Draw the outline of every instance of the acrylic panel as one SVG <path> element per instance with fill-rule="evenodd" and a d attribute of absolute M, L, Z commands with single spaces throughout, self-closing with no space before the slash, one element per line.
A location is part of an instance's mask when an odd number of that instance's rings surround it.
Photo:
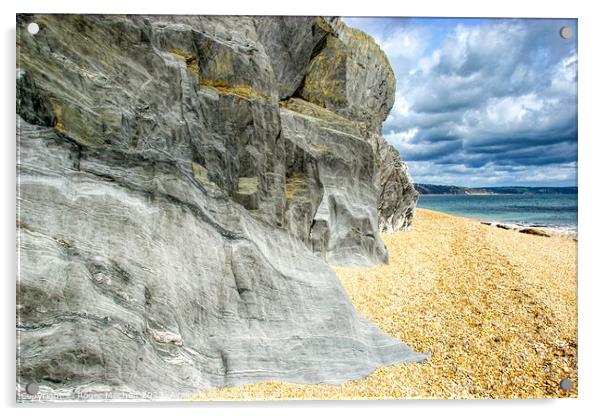
<path fill-rule="evenodd" d="M 67 401 L 475 398 L 577 397 L 577 19 L 550 19 L 259 16 L 77 15 L 21 15 L 17 15 L 16 115 L 17 131 L 17 401 Z"/>

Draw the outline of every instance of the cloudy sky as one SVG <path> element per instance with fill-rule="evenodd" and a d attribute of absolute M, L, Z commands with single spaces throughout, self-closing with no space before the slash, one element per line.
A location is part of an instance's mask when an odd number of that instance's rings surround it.
<path fill-rule="evenodd" d="M 348 18 L 344 18 L 348 25 L 361 29 L 372 35 L 389 57 L 397 79 L 397 88 L 395 105 L 383 127 L 383 134 L 409 164 L 415 182 L 471 186 L 575 186 L 577 173 L 577 29 L 575 20 L 523 19 Z M 570 27 L 574 36 L 565 40 L 558 34 L 562 26 Z"/>

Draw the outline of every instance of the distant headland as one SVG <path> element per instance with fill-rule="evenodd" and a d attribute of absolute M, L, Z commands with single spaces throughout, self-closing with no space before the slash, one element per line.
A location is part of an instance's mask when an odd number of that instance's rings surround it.
<path fill-rule="evenodd" d="M 578 194 L 578 187 L 535 187 L 513 186 L 485 187 L 473 188 L 449 185 L 420 184 L 416 182 L 415 187 L 418 192 L 423 195 L 432 194 L 443 194 L 450 195 L 454 194 L 465 195 L 496 195 L 501 194 L 512 195 L 523 194 L 527 195 L 542 194 Z"/>

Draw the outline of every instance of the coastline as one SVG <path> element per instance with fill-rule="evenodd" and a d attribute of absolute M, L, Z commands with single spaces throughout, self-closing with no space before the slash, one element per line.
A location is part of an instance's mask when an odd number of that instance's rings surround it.
<path fill-rule="evenodd" d="M 497 193 L 493 194 L 473 193 L 465 194 L 422 194 L 418 203 L 418 208 L 431 210 L 478 221 L 485 225 L 489 225 L 503 229 L 544 236 L 559 235 L 574 238 L 578 238 L 578 228 L 576 206 L 576 194 L 544 194 L 540 195 L 532 194 L 509 194 Z M 472 196 L 479 200 L 468 202 L 462 198 L 472 199 Z M 484 199 L 478 197 L 489 197 Z"/>
<path fill-rule="evenodd" d="M 478 220 L 481 224 L 515 232 L 544 236 L 544 237 L 555 236 L 572 238 L 576 240 L 578 239 L 578 232 L 577 227 L 566 227 L 531 224 L 533 225 L 528 225 L 517 223 L 500 222 L 484 220 Z"/>
<path fill-rule="evenodd" d="M 368 269 L 334 268 L 357 311 L 390 335 L 403 340 L 416 351 L 432 353 L 424 364 L 402 364 L 380 368 L 364 379 L 347 382 L 339 386 L 323 385 L 305 385 L 277 382 L 268 382 L 233 388 L 206 390 L 195 396 L 194 400 L 318 399 L 331 400 L 416 398 L 542 398 L 577 397 L 577 241 L 562 235 L 553 235 L 548 238 L 511 231 L 482 224 L 479 221 L 419 208 L 411 231 L 382 235 L 389 250 L 389 264 Z M 574 388 L 567 392 L 560 390 L 558 382 L 565 378 L 573 379 Z"/>

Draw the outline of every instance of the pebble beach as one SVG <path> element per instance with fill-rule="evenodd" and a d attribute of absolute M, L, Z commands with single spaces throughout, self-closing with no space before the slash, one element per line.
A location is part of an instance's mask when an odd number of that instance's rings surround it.
<path fill-rule="evenodd" d="M 411 230 L 382 236 L 389 250 L 389 264 L 368 269 L 335 268 L 336 273 L 357 310 L 387 333 L 402 340 L 416 351 L 431 353 L 431 357 L 422 364 L 401 364 L 381 368 L 363 379 L 347 382 L 339 386 L 266 382 L 234 388 L 210 389 L 199 393 L 192 400 L 215 400 L 310 399 L 315 400 L 477 398 L 543 398 L 576 397 L 578 392 L 577 361 L 577 243 L 574 237 L 563 235 L 539 236 L 491 226 L 472 220 L 419 208 Z M 574 384 L 569 392 L 560 389 L 559 382 L 570 378 Z"/>

